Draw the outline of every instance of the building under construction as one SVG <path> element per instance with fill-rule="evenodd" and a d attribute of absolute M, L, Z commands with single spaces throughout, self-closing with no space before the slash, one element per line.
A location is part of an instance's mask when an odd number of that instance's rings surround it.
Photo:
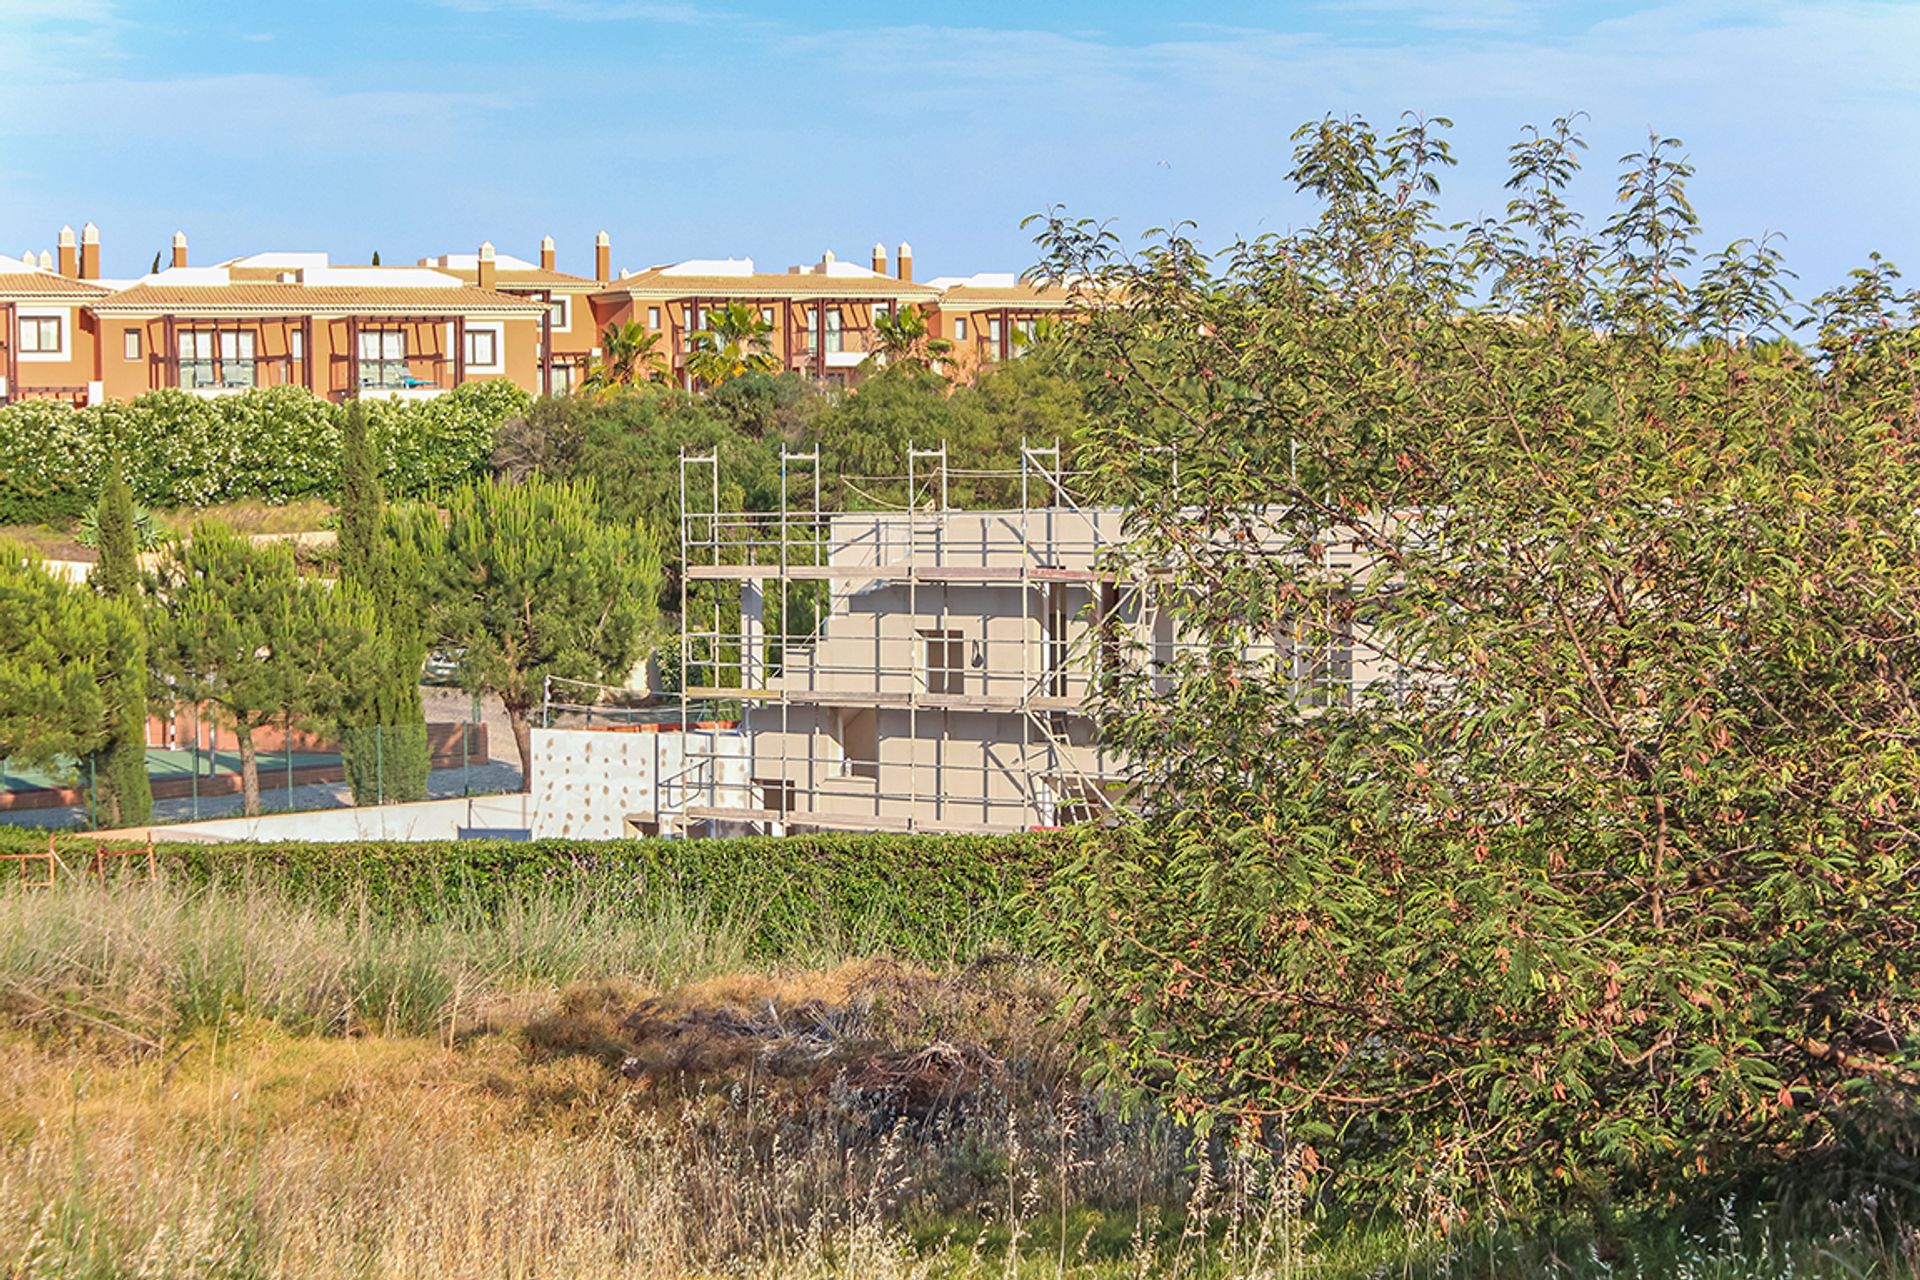
<path fill-rule="evenodd" d="M 1017 471 L 950 473 L 945 450 L 910 450 L 905 477 L 887 477 L 904 499 L 877 510 L 851 512 L 823 506 L 819 454 L 784 454 L 777 512 L 722 511 L 720 465 L 716 454 L 682 456 L 681 689 L 688 723 L 708 715 L 695 706 L 739 700 L 742 735 L 731 743 L 709 736 L 714 753 L 747 753 L 749 785 L 722 784 L 721 760 L 689 761 L 682 819 L 690 832 L 746 829 L 774 835 L 815 828 L 998 834 L 1094 818 L 1113 803 L 1114 770 L 1095 739 L 1087 702 L 1103 620 L 1141 622 L 1135 596 L 1102 571 L 1104 555 L 1120 535 L 1120 511 L 1082 508 L 1068 490 L 1057 449 L 1023 448 Z M 963 475 L 1019 500 L 995 510 L 955 510 L 948 504 L 949 482 Z"/>

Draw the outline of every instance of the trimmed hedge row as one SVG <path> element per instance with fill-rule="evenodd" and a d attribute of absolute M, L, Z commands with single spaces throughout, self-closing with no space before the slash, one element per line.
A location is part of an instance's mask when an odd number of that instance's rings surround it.
<path fill-rule="evenodd" d="M 583 881 L 610 895 L 671 895 L 718 923 L 749 924 L 752 952 L 765 958 L 793 954 L 810 942 L 839 939 L 871 951 L 934 962 L 966 958 L 995 947 L 1026 948 L 1034 941 L 1035 889 L 1065 856 L 1067 836 L 1050 834 L 992 837 L 832 834 L 767 839 L 388 843 L 170 844 L 157 849 L 165 875 L 188 883 L 267 886 L 299 902 L 430 919 L 453 913 L 490 912 L 552 884 Z"/>
<path fill-rule="evenodd" d="M 79 516 L 92 502 L 109 453 L 119 449 L 138 502 L 157 507 L 195 507 L 243 498 L 276 503 L 331 494 L 337 486 L 342 408 L 298 388 L 279 387 L 205 399 L 180 390 L 153 391 L 130 402 L 76 408 L 51 401 L 28 401 L 0 408 L 0 523 L 58 523 Z M 529 405 L 529 394 L 506 382 L 469 383 L 429 401 L 365 400 L 389 496 L 422 496 L 484 474 L 500 423 Z"/>

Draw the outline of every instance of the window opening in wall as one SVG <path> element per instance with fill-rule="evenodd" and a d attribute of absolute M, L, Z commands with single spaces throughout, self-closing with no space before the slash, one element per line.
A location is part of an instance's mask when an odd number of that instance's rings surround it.
<path fill-rule="evenodd" d="M 958 630 L 926 629 L 918 632 L 922 640 L 924 683 L 929 694 L 944 695 L 959 695 L 965 693 L 966 656 L 964 639 Z"/>
<path fill-rule="evenodd" d="M 18 321 L 20 334 L 20 349 L 23 354 L 37 354 L 56 355 L 64 349 L 64 319 L 58 316 L 21 316 Z"/>
<path fill-rule="evenodd" d="M 1354 640 L 1351 616 L 1344 600 L 1327 601 L 1322 616 L 1297 618 L 1292 625 L 1292 651 L 1291 674 L 1297 699 L 1304 705 L 1312 707 L 1350 706 L 1352 697 Z"/>
<path fill-rule="evenodd" d="M 466 339 L 467 344 L 466 361 L 469 367 L 482 368 L 498 367 L 499 362 L 499 335 L 495 330 L 467 330 Z"/>
<path fill-rule="evenodd" d="M 761 794 L 763 808 L 777 814 L 785 815 L 794 811 L 795 806 L 796 786 L 794 781 L 789 779 L 756 779 L 755 784 Z"/>
<path fill-rule="evenodd" d="M 124 331 L 123 340 L 124 358 L 129 361 L 139 361 L 142 356 L 142 346 L 141 331 L 137 329 Z"/>
<path fill-rule="evenodd" d="M 562 297 L 551 299 L 549 306 L 549 312 L 551 328 L 555 330 L 563 330 L 569 327 L 570 319 L 569 299 Z"/>
<path fill-rule="evenodd" d="M 841 711 L 842 776 L 878 778 L 878 713 L 873 707 Z"/>
<path fill-rule="evenodd" d="M 1066 697 L 1068 640 L 1067 631 L 1068 620 L 1067 587 L 1065 583 L 1049 583 L 1047 589 L 1046 641 L 1046 668 L 1048 675 L 1048 697 Z"/>
<path fill-rule="evenodd" d="M 954 341 L 966 342 L 968 334 L 968 322 L 965 316 L 954 318 Z"/>
<path fill-rule="evenodd" d="M 660 327 L 660 308 L 656 306 L 647 308 L 647 328 L 657 331 Z"/>

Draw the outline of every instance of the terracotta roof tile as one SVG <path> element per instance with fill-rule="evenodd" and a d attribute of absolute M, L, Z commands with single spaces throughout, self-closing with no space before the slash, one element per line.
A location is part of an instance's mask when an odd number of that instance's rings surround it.
<path fill-rule="evenodd" d="M 98 298 L 111 293 L 111 289 L 96 282 L 66 277 L 46 272 L 16 272 L 0 274 L 0 297 L 70 297 L 82 299 Z"/>
<path fill-rule="evenodd" d="M 797 273 L 760 273 L 744 276 L 711 276 L 671 275 L 659 270 L 647 270 L 608 283 L 601 292 L 670 299 L 691 298 L 729 298 L 750 299 L 792 297 L 863 298 L 895 298 L 931 301 L 938 297 L 938 291 L 926 285 L 887 277 L 833 276 Z"/>
<path fill-rule="evenodd" d="M 1022 282 L 1009 286 L 954 285 L 941 292 L 941 307 L 951 310 L 962 310 L 972 307 L 1003 306 L 1031 306 L 1047 308 L 1056 308 L 1070 306 L 1073 300 L 1071 292 L 1058 286 L 1040 286 Z"/>
<path fill-rule="evenodd" d="M 342 314 L 364 312 L 429 314 L 498 313 L 538 316 L 544 308 L 543 302 L 473 287 L 336 286 L 250 282 L 207 286 L 138 284 L 94 304 L 103 313 L 174 311 L 321 313 Z"/>
<path fill-rule="evenodd" d="M 525 287 L 562 286 L 574 288 L 597 289 L 603 287 L 593 279 L 558 271 L 548 271 L 539 269 L 523 270 L 500 269 L 496 273 L 497 284 Z M 477 279 L 477 272 L 470 269 L 436 267 L 432 269 L 473 282 Z"/>

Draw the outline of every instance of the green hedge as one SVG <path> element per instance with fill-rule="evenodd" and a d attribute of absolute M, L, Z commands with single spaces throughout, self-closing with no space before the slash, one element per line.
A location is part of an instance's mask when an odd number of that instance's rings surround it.
<path fill-rule="evenodd" d="M 301 389 L 281 387 L 205 399 L 180 390 L 155 391 L 128 402 L 81 408 L 35 400 L 0 408 L 0 523 L 59 523 L 77 516 L 91 504 L 109 450 L 120 449 L 138 502 L 155 507 L 192 507 L 248 498 L 277 503 L 332 494 L 337 482 L 342 409 Z M 531 403 L 527 393 L 505 382 L 469 383 L 431 401 L 368 400 L 385 486 L 393 497 L 421 496 L 484 474 L 499 425 Z"/>
<path fill-rule="evenodd" d="M 772 839 L 394 843 L 172 844 L 158 848 L 165 875 L 191 883 L 268 886 L 299 902 L 430 919 L 453 913 L 490 912 L 554 883 L 586 880 L 610 895 L 676 895 L 690 908 L 736 924 L 750 921 L 753 952 L 766 958 L 794 954 L 811 942 L 842 939 L 869 951 L 931 961 L 948 961 L 1000 947 L 1025 948 L 1033 941 L 1031 889 L 1042 881 L 1063 847 L 1061 836 L 966 837 L 835 834 Z M 45 835 L 18 835 L 16 846 L 45 847 Z"/>

